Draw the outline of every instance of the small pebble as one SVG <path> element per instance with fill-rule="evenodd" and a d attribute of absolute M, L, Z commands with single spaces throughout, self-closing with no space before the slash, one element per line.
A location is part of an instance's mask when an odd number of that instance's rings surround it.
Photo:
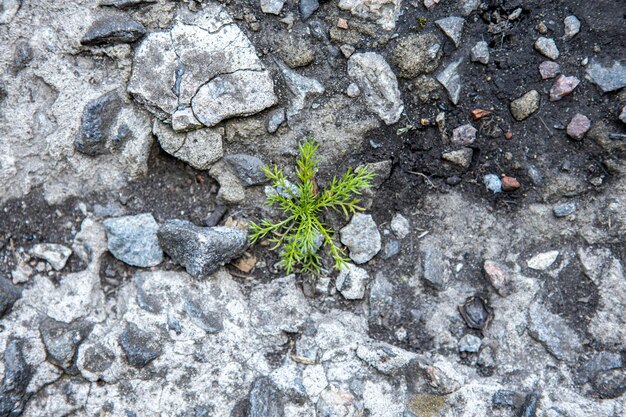
<path fill-rule="evenodd" d="M 346 93 L 349 97 L 353 98 L 359 96 L 360 94 L 360 90 L 357 84 L 353 83 L 351 83 L 347 88 Z"/>
<path fill-rule="evenodd" d="M 481 119 L 481 118 L 489 116 L 492 112 L 487 110 L 481 109 L 478 108 L 471 111 L 471 116 L 474 121 Z"/>
<path fill-rule="evenodd" d="M 474 62 L 478 62 L 486 65 L 489 61 L 490 56 L 487 42 L 483 41 L 479 41 L 471 50 L 471 60 Z"/>
<path fill-rule="evenodd" d="M 503 191 L 507 191 L 508 192 L 516 190 L 520 188 L 520 184 L 518 180 L 516 178 L 507 176 L 503 176 L 501 180 L 502 186 Z"/>
<path fill-rule="evenodd" d="M 480 338 L 471 334 L 467 334 L 461 338 L 458 343 L 458 348 L 460 352 L 465 352 L 474 353 L 479 352 L 482 341 Z"/>
<path fill-rule="evenodd" d="M 339 18 L 337 22 L 337 27 L 341 29 L 348 30 L 349 28 L 347 19 L 343 18 Z"/>
<path fill-rule="evenodd" d="M 476 140 L 476 136 L 477 130 L 471 124 L 467 124 L 458 127 L 453 130 L 453 134 L 452 141 L 455 145 L 464 146 L 472 144 Z"/>
<path fill-rule="evenodd" d="M 504 133 L 504 135 L 505 139 L 510 140 L 513 138 L 513 133 L 510 131 L 508 131 Z"/>
<path fill-rule="evenodd" d="M 555 42 L 552 38 L 541 37 L 537 39 L 534 45 L 535 49 L 542 54 L 547 57 L 554 60 L 558 58 L 560 54 Z"/>
<path fill-rule="evenodd" d="M 565 217 L 575 212 L 577 207 L 576 208 L 576 203 L 572 201 L 564 203 L 558 204 L 553 207 L 553 212 L 555 216 L 555 217 L 560 218 Z"/>
<path fill-rule="evenodd" d="M 564 19 L 565 30 L 565 38 L 570 39 L 580 32 L 581 23 L 579 19 L 574 15 L 570 15 Z"/>
<path fill-rule="evenodd" d="M 567 127 L 567 134 L 573 139 L 577 140 L 581 140 L 584 136 L 591 126 L 591 122 L 588 117 L 579 113 L 574 116 L 570 122 Z"/>
<path fill-rule="evenodd" d="M 488 191 L 495 193 L 493 194 L 502 192 L 502 184 L 501 180 L 499 176 L 495 174 L 488 174 L 484 176 L 483 181 Z"/>
<path fill-rule="evenodd" d="M 577 77 L 573 76 L 568 76 L 560 75 L 555 82 L 550 91 L 550 101 L 557 101 L 561 99 L 565 96 L 571 94 L 578 85 L 579 85 L 580 81 Z"/>
<path fill-rule="evenodd" d="M 539 66 L 539 70 L 542 80 L 553 78 L 557 76 L 560 72 L 560 67 L 558 63 L 551 61 L 543 61 Z"/>

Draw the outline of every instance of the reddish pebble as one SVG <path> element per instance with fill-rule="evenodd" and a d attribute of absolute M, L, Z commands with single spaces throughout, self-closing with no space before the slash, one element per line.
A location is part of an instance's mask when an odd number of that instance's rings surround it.
<path fill-rule="evenodd" d="M 473 120 L 478 120 L 491 114 L 491 111 L 486 110 L 482 109 L 474 109 L 473 111 L 472 109 L 471 115 Z"/>
<path fill-rule="evenodd" d="M 551 61 L 543 61 L 539 66 L 539 71 L 542 79 L 548 79 L 556 77 L 560 72 L 560 67 L 558 63 Z"/>
<path fill-rule="evenodd" d="M 349 29 L 348 25 L 348 21 L 344 18 L 339 18 L 337 23 L 337 27 L 341 29 L 347 30 Z"/>
<path fill-rule="evenodd" d="M 513 138 L 513 135 L 511 131 L 508 131 L 504 133 L 505 139 L 510 140 Z"/>
<path fill-rule="evenodd" d="M 569 123 L 567 127 L 567 134 L 572 138 L 576 140 L 581 140 L 584 136 L 591 126 L 591 122 L 587 116 L 580 114 L 576 114 Z"/>
<path fill-rule="evenodd" d="M 503 191 L 513 191 L 519 188 L 520 188 L 520 184 L 517 179 L 513 177 L 503 176 L 501 180 L 502 184 L 502 187 Z"/>
<path fill-rule="evenodd" d="M 550 101 L 556 101 L 561 99 L 565 96 L 573 92 L 580 82 L 580 80 L 573 76 L 568 76 L 560 75 L 555 82 L 550 91 Z"/>

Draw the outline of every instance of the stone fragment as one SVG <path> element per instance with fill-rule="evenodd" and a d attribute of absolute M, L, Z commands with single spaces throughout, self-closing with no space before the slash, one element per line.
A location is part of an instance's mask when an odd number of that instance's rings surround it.
<path fill-rule="evenodd" d="M 347 390 L 345 390 L 333 384 L 331 384 L 321 393 L 316 406 L 317 415 L 320 416 L 336 417 L 343 416 L 357 416 L 356 400 L 352 394 Z"/>
<path fill-rule="evenodd" d="M 424 6 L 428 9 L 430 9 L 440 2 L 440 0 L 424 0 Z"/>
<path fill-rule="evenodd" d="M 460 166 L 466 169 L 471 165 L 473 154 L 473 150 L 470 148 L 464 148 L 457 150 L 443 153 L 442 158 L 447 161 Z"/>
<path fill-rule="evenodd" d="M 457 3 L 459 3 L 459 7 L 462 15 L 465 16 L 469 16 L 473 11 L 477 10 L 480 4 L 480 0 L 461 0 Z"/>
<path fill-rule="evenodd" d="M 458 345 L 459 352 L 464 352 L 475 353 L 479 352 L 482 342 L 480 338 L 471 334 L 467 334 L 459 340 Z"/>
<path fill-rule="evenodd" d="M 265 164 L 258 158 L 251 155 L 241 154 L 235 154 L 233 155 L 228 155 L 224 157 L 224 161 L 228 163 L 242 183 L 247 186 L 258 185 L 267 182 L 268 180 L 263 171 Z"/>
<path fill-rule="evenodd" d="M 162 149 L 169 154 L 199 170 L 206 170 L 211 168 L 223 155 L 222 139 L 223 135 L 223 128 L 204 129 L 200 129 L 189 132 L 178 133 L 162 122 L 155 120 L 153 127 L 153 131 Z"/>
<path fill-rule="evenodd" d="M 119 338 L 119 343 L 126 356 L 128 363 L 135 368 L 143 368 L 162 354 L 162 350 L 156 337 L 152 334 L 139 328 L 136 324 L 129 322 L 124 331 Z"/>
<path fill-rule="evenodd" d="M 392 219 L 390 225 L 391 229 L 394 233 L 399 239 L 404 239 L 410 232 L 410 224 L 408 220 L 400 213 L 396 213 Z"/>
<path fill-rule="evenodd" d="M 276 58 L 275 61 L 280 69 L 288 89 L 292 94 L 293 96 L 290 101 L 290 104 L 286 111 L 287 118 L 290 118 L 298 114 L 305 106 L 309 97 L 324 93 L 325 89 L 323 85 L 318 80 L 300 75 Z"/>
<path fill-rule="evenodd" d="M 357 264 L 363 264 L 373 258 L 381 250 L 381 236 L 375 222 L 370 214 L 356 213 L 353 216 L 349 224 L 340 230 L 341 242 L 349 248 L 350 252 L 350 258 Z"/>
<path fill-rule="evenodd" d="M 535 90 L 531 90 L 519 98 L 511 101 L 510 105 L 510 109 L 513 116 L 516 120 L 520 121 L 524 120 L 537 111 L 539 107 L 540 99 L 539 93 Z"/>
<path fill-rule="evenodd" d="M 424 240 L 419 249 L 422 278 L 425 280 L 427 285 L 429 285 L 437 290 L 444 290 L 447 286 L 450 277 L 450 273 L 448 267 L 448 263 L 444 258 L 440 249 L 436 244 L 429 240 Z"/>
<path fill-rule="evenodd" d="M 0 320 L 5 315 L 9 313 L 10 310 L 13 305 L 21 296 L 20 290 L 16 287 L 7 279 L 0 277 Z"/>
<path fill-rule="evenodd" d="M 553 78 L 560 74 L 560 66 L 558 63 L 551 61 L 543 61 L 539 66 L 539 70 L 542 80 Z"/>
<path fill-rule="evenodd" d="M 33 51 L 29 44 L 29 42 L 25 40 L 20 40 L 16 43 L 13 55 L 13 67 L 16 72 L 18 72 L 26 68 L 33 58 Z"/>
<path fill-rule="evenodd" d="M 401 5 L 401 0 L 339 0 L 338 7 L 344 10 L 348 10 L 354 15 L 364 19 L 374 20 L 384 29 L 390 31 L 394 29 L 396 24 L 396 21 L 400 13 Z"/>
<path fill-rule="evenodd" d="M 347 263 L 344 268 L 342 268 L 336 279 L 336 288 L 347 300 L 361 300 L 364 296 L 366 287 L 369 280 L 369 276 L 366 270 L 351 263 Z"/>
<path fill-rule="evenodd" d="M 174 219 L 166 221 L 160 228 L 158 232 L 159 241 L 164 251 L 171 257 L 173 261 L 183 266 L 189 274 L 196 278 L 204 278 L 214 272 L 221 266 L 242 254 L 247 246 L 247 234 L 239 229 L 228 227 L 199 227 L 187 221 Z"/>
<path fill-rule="evenodd" d="M 520 186 L 521 186 L 519 182 L 516 178 L 508 176 L 503 176 L 501 179 L 503 191 L 508 192 L 514 191 L 520 188 Z"/>
<path fill-rule="evenodd" d="M 498 390 L 493 394 L 492 399 L 492 403 L 494 407 L 499 408 L 507 407 L 508 408 L 515 408 L 517 400 L 517 395 L 514 391 L 506 390 Z"/>
<path fill-rule="evenodd" d="M 39 329 L 47 354 L 47 360 L 56 365 L 62 367 L 68 374 L 77 374 L 76 369 L 72 369 L 77 350 L 81 343 L 90 332 L 91 326 L 80 323 L 74 323 L 70 324 L 61 322 L 48 318 L 40 324 Z"/>
<path fill-rule="evenodd" d="M 107 150 L 106 145 L 116 118 L 121 107 L 121 100 L 116 91 L 111 91 L 87 103 L 84 109 L 79 132 L 74 141 L 74 147 L 77 151 L 90 156 L 94 156 L 106 153 Z"/>
<path fill-rule="evenodd" d="M 28 282 L 30 278 L 35 272 L 31 266 L 27 263 L 23 261 L 20 261 L 15 269 L 11 272 L 11 276 L 13 284 L 22 284 Z"/>
<path fill-rule="evenodd" d="M 486 328 L 493 318 L 493 311 L 482 297 L 478 296 L 474 296 L 469 298 L 463 305 L 459 307 L 460 314 L 468 326 L 473 329 L 482 330 Z"/>
<path fill-rule="evenodd" d="M 350 84 L 347 88 L 346 93 L 348 96 L 349 97 L 354 98 L 359 96 L 361 92 L 359 86 L 355 83 L 350 83 Z"/>
<path fill-rule="evenodd" d="M 626 104 L 622 109 L 622 110 L 620 114 L 619 119 L 624 123 L 626 123 Z"/>
<path fill-rule="evenodd" d="M 81 40 L 81 45 L 92 46 L 106 45 L 120 43 L 131 43 L 142 37 L 146 32 L 145 27 L 140 23 L 135 21 L 125 14 L 121 13 L 117 13 L 112 15 L 108 15 L 93 22 Z"/>
<path fill-rule="evenodd" d="M 439 40 L 434 34 L 414 34 L 401 38 L 394 47 L 391 53 L 390 60 L 391 64 L 398 68 L 399 77 L 411 79 L 425 73 L 429 73 L 435 70 L 439 65 L 440 59 L 442 55 L 442 48 Z"/>
<path fill-rule="evenodd" d="M 493 112 L 478 108 L 473 110 L 472 109 L 471 114 L 472 120 L 476 121 L 488 116 L 492 114 L 492 113 Z"/>
<path fill-rule="evenodd" d="M 474 62 L 479 62 L 486 65 L 489 61 L 490 56 L 489 52 L 488 43 L 484 41 L 479 41 L 471 50 L 471 60 Z"/>
<path fill-rule="evenodd" d="M 498 293 L 499 295 L 504 297 L 509 294 L 509 284 L 511 280 L 510 272 L 506 266 L 496 261 L 486 260 L 483 265 L 485 275 L 490 283 Z"/>
<path fill-rule="evenodd" d="M 346 58 L 348 58 L 354 54 L 356 50 L 357 49 L 353 46 L 348 44 L 345 44 L 340 47 L 340 49 L 341 51 Z"/>
<path fill-rule="evenodd" d="M 106 219 L 103 223 L 107 236 L 108 248 L 111 253 L 119 260 L 133 266 L 142 267 L 148 267 L 155 266 L 162 262 L 163 258 L 163 254 L 157 236 L 157 232 L 159 227 L 151 213 L 144 213 L 138 215 L 113 218 Z"/>
<path fill-rule="evenodd" d="M 397 255 L 400 251 L 400 243 L 396 240 L 390 240 L 385 243 L 383 250 L 383 259 L 388 259 L 393 257 Z"/>
<path fill-rule="evenodd" d="M 218 202 L 228 205 L 231 204 L 237 204 L 241 202 L 245 199 L 245 190 L 239 178 L 235 175 L 225 161 L 219 161 L 209 170 L 209 175 L 219 183 L 220 187 L 217 196 Z"/>
<path fill-rule="evenodd" d="M 388 125 L 396 123 L 400 118 L 404 108 L 396 77 L 388 64 L 381 55 L 372 52 L 353 54 L 348 61 L 348 73 L 355 81 L 364 94 L 366 103 L 369 109 L 376 114 Z"/>
<path fill-rule="evenodd" d="M 152 4 L 157 2 L 157 0 L 101 0 L 99 3 L 100 6 L 112 6 L 121 9 L 125 9 L 144 4 Z"/>
<path fill-rule="evenodd" d="M 319 1 L 317 0 L 299 0 L 299 8 L 300 14 L 303 20 L 305 20 L 309 18 L 319 7 Z"/>
<path fill-rule="evenodd" d="M 575 212 L 577 207 L 576 206 L 576 202 L 572 201 L 564 203 L 558 204 L 553 207 L 553 213 L 555 217 L 560 218 L 565 217 Z"/>
<path fill-rule="evenodd" d="M 458 72 L 458 67 L 462 62 L 464 58 L 459 58 L 458 60 L 451 63 L 440 73 L 436 77 L 437 81 L 445 88 L 448 93 L 449 97 L 453 104 L 457 105 L 460 98 L 461 85 L 461 81 L 460 76 Z"/>
<path fill-rule="evenodd" d="M 275 45 L 274 49 L 276 56 L 286 64 L 289 68 L 296 68 L 305 66 L 311 64 L 315 59 L 315 47 L 310 36 L 303 32 L 293 32 L 289 33 L 279 32 L 269 40 Z"/>
<path fill-rule="evenodd" d="M 268 133 L 275 133 L 281 125 L 285 122 L 286 118 L 285 110 L 284 108 L 280 108 L 271 112 L 267 120 L 267 125 L 266 125 Z"/>
<path fill-rule="evenodd" d="M 452 40 L 457 48 L 459 47 L 462 35 L 465 19 L 461 17 L 455 16 L 451 16 L 446 18 L 440 19 L 435 21 L 435 23 L 444 33 L 447 36 Z"/>
<path fill-rule="evenodd" d="M 530 306 L 528 315 L 529 325 L 529 335 L 542 344 L 551 355 L 560 360 L 571 362 L 575 361 L 581 350 L 582 345 L 579 336 L 569 327 L 564 319 L 557 315 L 552 313 L 543 305 L 539 302 L 535 301 Z"/>
<path fill-rule="evenodd" d="M 339 28 L 345 30 L 349 30 L 348 20 L 344 18 L 339 18 L 337 21 L 337 28 Z"/>
<path fill-rule="evenodd" d="M 16 417 L 21 415 L 30 396 L 27 392 L 29 383 L 35 374 L 35 369 L 26 361 L 24 349 L 25 341 L 17 338 L 12 338 L 7 341 L 6 346 L 2 354 L 3 362 L 3 379 L 0 388 L 0 416 Z"/>
<path fill-rule="evenodd" d="M 580 81 L 577 77 L 571 76 L 560 75 L 555 82 L 551 88 L 550 93 L 550 101 L 557 101 L 561 99 L 565 96 L 572 93 L 575 88 L 577 87 Z"/>
<path fill-rule="evenodd" d="M 541 391 L 535 390 L 528 394 L 524 400 L 521 406 L 519 416 L 522 417 L 531 417 L 536 416 L 536 412 L 539 404 L 539 400 L 541 399 Z"/>
<path fill-rule="evenodd" d="M 260 0 L 260 5 L 261 9 L 264 13 L 269 14 L 279 15 L 286 1 L 287 0 Z"/>
<path fill-rule="evenodd" d="M 212 311 L 205 310 L 200 303 L 189 300 L 191 301 L 186 301 L 183 307 L 190 319 L 195 325 L 209 334 L 214 334 L 223 330 L 223 319 L 219 313 Z"/>
<path fill-rule="evenodd" d="M 553 38 L 539 37 L 534 44 L 534 48 L 539 52 L 545 56 L 553 60 L 557 59 L 560 54 L 555 42 Z"/>
<path fill-rule="evenodd" d="M 463 146 L 471 145 L 476 139 L 477 129 L 470 124 L 466 124 L 458 127 L 453 130 L 452 142 L 454 145 Z"/>
<path fill-rule="evenodd" d="M 494 194 L 502 192 L 502 184 L 501 180 L 499 176 L 495 174 L 488 174 L 483 177 L 483 182 L 486 186 L 487 190 L 493 192 Z"/>
<path fill-rule="evenodd" d="M 531 258 L 527 262 L 527 266 L 532 269 L 536 270 L 543 271 L 547 269 L 555 262 L 559 255 L 559 251 L 555 250 L 538 254 Z"/>
<path fill-rule="evenodd" d="M 586 77 L 600 88 L 603 93 L 618 90 L 626 86 L 626 66 L 623 66 L 621 62 L 615 61 L 611 67 L 602 65 L 598 62 L 594 62 L 589 66 L 587 68 L 586 73 Z"/>
<path fill-rule="evenodd" d="M 591 122 L 587 116 L 577 113 L 571 120 L 567 127 L 567 133 L 572 139 L 577 140 L 581 140 L 590 128 L 591 126 Z"/>
<path fill-rule="evenodd" d="M 564 30 L 566 39 L 571 39 L 580 32 L 581 24 L 580 20 L 574 15 L 569 15 L 564 20 Z"/>
<path fill-rule="evenodd" d="M 67 261 L 72 254 L 72 250 L 62 245 L 47 243 L 34 245 L 29 251 L 29 255 L 36 258 L 46 260 L 57 272 L 64 268 Z"/>

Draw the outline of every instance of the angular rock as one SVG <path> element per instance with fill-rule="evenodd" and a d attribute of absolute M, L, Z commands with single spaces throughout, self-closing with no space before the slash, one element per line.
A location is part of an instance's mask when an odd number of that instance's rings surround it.
<path fill-rule="evenodd" d="M 279 15 L 286 1 L 287 0 L 260 0 L 260 5 L 261 9 L 264 13 L 269 14 Z"/>
<path fill-rule="evenodd" d="M 537 111 L 539 107 L 540 99 L 539 93 L 535 90 L 531 90 L 519 98 L 511 101 L 510 105 L 510 109 L 513 116 L 518 122 L 524 120 Z"/>
<path fill-rule="evenodd" d="M 603 66 L 598 62 L 594 62 L 586 69 L 586 77 L 600 88 L 603 93 L 617 90 L 626 86 L 626 66 L 623 66 L 620 61 L 615 61 L 612 66 Z"/>
<path fill-rule="evenodd" d="M 493 406 L 498 408 L 505 407 L 511 408 L 515 408 L 517 400 L 517 395 L 514 391 L 506 390 L 498 390 L 493 394 L 492 401 Z"/>
<path fill-rule="evenodd" d="M 442 154 L 442 158 L 447 161 L 460 166 L 466 169 L 471 165 L 473 154 L 473 150 L 470 148 L 463 148 L 458 150 L 447 152 Z"/>
<path fill-rule="evenodd" d="M 395 375 L 400 371 L 407 367 L 416 356 L 414 353 L 402 349 L 386 343 L 370 343 L 366 344 L 361 344 L 357 347 L 356 352 L 357 357 L 381 373 L 389 375 Z"/>
<path fill-rule="evenodd" d="M 557 59 L 560 54 L 555 42 L 552 38 L 541 37 L 536 40 L 534 44 L 534 48 L 539 52 L 545 56 L 553 60 Z"/>
<path fill-rule="evenodd" d="M 20 284 L 28 282 L 30 278 L 34 273 L 33 268 L 27 263 L 23 261 L 20 261 L 16 268 L 11 272 L 11 276 L 13 284 Z"/>
<path fill-rule="evenodd" d="M 619 119 L 624 123 L 626 123 L 626 106 L 624 106 L 620 114 Z"/>
<path fill-rule="evenodd" d="M 510 272 L 506 266 L 496 261 L 486 260 L 483 265 L 483 268 L 486 276 L 491 285 L 495 288 L 499 295 L 506 297 L 509 293 L 509 289 L 508 287 L 511 280 L 510 276 Z"/>
<path fill-rule="evenodd" d="M 127 216 L 107 219 L 103 223 L 107 236 L 108 250 L 119 260 L 133 266 L 142 267 L 156 266 L 163 261 L 163 252 L 159 244 L 157 233 L 159 227 L 151 213 L 144 213 L 133 216 Z"/>
<path fill-rule="evenodd" d="M 212 311 L 206 311 L 202 308 L 201 304 L 193 301 L 187 301 L 184 305 L 184 309 L 192 322 L 201 329 L 210 334 L 217 333 L 224 329 L 223 320 L 219 313 Z"/>
<path fill-rule="evenodd" d="M 185 133 L 178 133 L 174 131 L 168 126 L 156 119 L 153 126 L 153 131 L 163 149 L 169 154 L 187 163 L 194 168 L 201 170 L 207 170 L 222 157 L 223 153 L 222 141 L 223 133 L 223 128 L 205 129 L 200 129 Z"/>
<path fill-rule="evenodd" d="M 390 31 L 395 28 L 396 21 L 400 13 L 401 5 L 401 0 L 339 0 L 338 7 L 344 10 L 348 10 L 354 15 L 365 19 L 374 20 L 384 29 Z"/>
<path fill-rule="evenodd" d="M 459 340 L 458 345 L 459 352 L 465 352 L 474 353 L 479 352 L 482 342 L 480 338 L 471 334 L 467 334 Z"/>
<path fill-rule="evenodd" d="M 480 3 L 480 0 L 460 0 L 459 3 L 459 7 L 463 16 L 468 16 L 479 7 Z"/>
<path fill-rule="evenodd" d="M 218 203 L 227 204 L 237 204 L 241 202 L 245 199 L 245 190 L 239 178 L 235 175 L 225 161 L 219 161 L 209 170 L 209 175 L 219 183 L 220 187 L 217 196 Z"/>
<path fill-rule="evenodd" d="M 72 254 L 72 250 L 62 245 L 47 243 L 42 244 L 35 244 L 29 251 L 29 255 L 36 258 L 46 260 L 57 272 L 64 268 L 67 261 Z"/>
<path fill-rule="evenodd" d="M 205 228 L 196 226 L 187 220 L 167 220 L 158 230 L 159 241 L 164 251 L 171 257 L 173 261 L 183 266 L 189 274 L 196 278 L 203 278 L 213 273 L 221 266 L 242 254 L 247 245 L 247 234 L 241 230 L 229 227 L 221 227 Z"/>
<path fill-rule="evenodd" d="M 108 15 L 95 21 L 89 28 L 81 40 L 81 45 L 94 46 L 122 43 L 131 43 L 139 39 L 146 33 L 146 29 L 141 23 L 137 22 L 126 15 L 121 13 L 117 14 Z"/>
<path fill-rule="evenodd" d="M 28 384 L 36 371 L 26 362 L 24 352 L 24 340 L 15 338 L 7 342 L 6 348 L 3 353 L 4 377 L 0 386 L 0 416 L 16 417 L 21 415 L 30 396 L 27 392 Z"/>
<path fill-rule="evenodd" d="M 111 91 L 89 102 L 84 108 L 79 132 L 74 142 L 74 146 L 77 151 L 90 156 L 94 156 L 106 153 L 106 145 L 116 118 L 121 107 L 121 100 L 116 91 Z"/>
<path fill-rule="evenodd" d="M 293 95 L 286 113 L 288 118 L 296 115 L 304 108 L 308 98 L 312 96 L 324 93 L 325 89 L 321 83 L 315 79 L 306 77 L 299 74 L 277 59 L 274 59 L 280 69 L 288 89 Z"/>
<path fill-rule="evenodd" d="M 347 300 L 358 300 L 364 297 L 366 287 L 369 280 L 369 275 L 365 269 L 358 267 L 351 263 L 347 263 L 345 267 L 340 272 L 336 280 L 336 288 Z"/>
<path fill-rule="evenodd" d="M 404 216 L 397 212 L 392 219 L 390 225 L 391 229 L 394 233 L 399 239 L 404 239 L 410 232 L 410 224 L 408 220 Z"/>
<path fill-rule="evenodd" d="M 581 80 L 573 76 L 568 76 L 560 75 L 555 82 L 551 88 L 550 93 L 550 101 L 557 101 L 561 99 L 565 96 L 572 93 L 575 88 L 577 87 Z"/>
<path fill-rule="evenodd" d="M 558 204 L 553 207 L 553 213 L 555 217 L 560 218 L 565 217 L 575 212 L 577 207 L 576 202 L 572 201 L 564 203 Z"/>
<path fill-rule="evenodd" d="M 345 390 L 333 384 L 324 390 L 320 395 L 316 408 L 318 416 L 338 417 L 341 416 L 357 416 L 356 400 L 352 394 L 347 390 Z"/>
<path fill-rule="evenodd" d="M 400 39 L 391 52 L 390 61 L 397 68 L 400 77 L 411 79 L 425 73 L 429 73 L 437 69 L 441 57 L 443 53 L 439 39 L 434 34 L 413 34 Z"/>
<path fill-rule="evenodd" d="M 357 264 L 363 264 L 373 258 L 381 250 L 381 236 L 375 223 L 371 215 L 367 214 L 357 213 L 353 215 L 349 224 L 340 230 L 341 242 L 349 248 L 350 252 L 350 258 Z"/>
<path fill-rule="evenodd" d="M 425 8 L 430 9 L 440 2 L 442 0 L 424 0 L 424 7 L 427 7 Z"/>
<path fill-rule="evenodd" d="M 242 154 L 237 154 L 233 155 L 228 155 L 224 157 L 224 160 L 232 167 L 239 179 L 244 185 L 249 186 L 261 184 L 267 182 L 268 180 L 263 171 L 265 164 L 260 159 L 250 155 Z"/>
<path fill-rule="evenodd" d="M 0 277 L 0 319 L 5 315 L 9 313 L 10 310 L 13 305 L 21 296 L 20 290 L 16 287 L 7 279 Z"/>
<path fill-rule="evenodd" d="M 571 39 L 580 32 L 581 24 L 580 20 L 574 15 L 569 15 L 564 20 L 564 30 L 566 39 Z"/>
<path fill-rule="evenodd" d="M 305 20 L 309 18 L 319 7 L 319 1 L 317 0 L 299 0 L 299 8 L 300 14 L 303 20 Z"/>
<path fill-rule="evenodd" d="M 590 128 L 591 126 L 591 122 L 587 116 L 577 113 L 571 120 L 567 127 L 567 134 L 573 139 L 577 140 L 581 140 Z"/>
<path fill-rule="evenodd" d="M 451 16 L 446 18 L 440 19 L 435 21 L 435 23 L 454 43 L 457 48 L 459 47 L 462 35 L 463 27 L 465 22 L 464 18 L 456 16 Z"/>
<path fill-rule="evenodd" d="M 156 337 L 152 334 L 139 328 L 136 324 L 129 322 L 124 331 L 119 338 L 119 343 L 126 356 L 128 363 L 135 368 L 143 368 L 162 354 L 162 350 Z"/>
<path fill-rule="evenodd" d="M 476 140 L 476 136 L 477 130 L 471 124 L 468 124 L 457 127 L 453 131 L 452 143 L 459 146 L 464 146 L 471 145 Z"/>
<path fill-rule="evenodd" d="M 72 369 L 77 350 L 81 343 L 87 336 L 90 330 L 90 326 L 82 323 L 75 323 L 69 324 L 47 318 L 40 324 L 39 329 L 47 354 L 47 360 L 56 365 L 62 368 L 69 374 L 76 374 L 78 370 Z"/>
<path fill-rule="evenodd" d="M 542 80 L 553 78 L 557 76 L 560 72 L 560 67 L 558 63 L 551 61 L 543 61 L 539 66 L 539 70 Z"/>
<path fill-rule="evenodd" d="M 460 97 L 461 85 L 461 81 L 460 76 L 458 72 L 458 67 L 462 62 L 464 58 L 459 58 L 458 60 L 451 63 L 440 73 L 436 77 L 437 81 L 445 88 L 448 93 L 449 97 L 453 104 L 457 105 Z"/>
<path fill-rule="evenodd" d="M 499 176 L 495 174 L 488 174 L 483 177 L 483 182 L 488 191 L 490 191 L 495 194 L 498 193 L 502 192 L 502 182 Z"/>
<path fill-rule="evenodd" d="M 471 50 L 471 60 L 474 62 L 479 62 L 485 65 L 489 63 L 489 59 L 490 57 L 488 43 L 484 41 L 479 41 Z"/>
<path fill-rule="evenodd" d="M 438 290 L 444 290 L 447 286 L 450 277 L 450 273 L 447 262 L 444 258 L 442 253 L 439 247 L 429 240 L 425 240 L 420 246 L 419 252 L 420 256 L 420 262 L 422 277 L 426 282 L 429 285 Z"/>
<path fill-rule="evenodd" d="M 564 319 L 559 316 L 548 311 L 546 307 L 539 302 L 533 302 L 530 307 L 528 315 L 529 325 L 529 334 L 536 340 L 542 344 L 551 355 L 560 360 L 571 362 L 575 361 L 581 350 L 581 341 L 579 337 L 567 324 Z"/>
<path fill-rule="evenodd" d="M 348 61 L 348 74 L 355 79 L 355 81 L 364 94 L 366 103 L 369 109 L 376 114 L 388 125 L 395 123 L 399 120 L 404 109 L 396 77 L 388 64 L 381 55 L 372 52 L 353 54 Z"/>
<path fill-rule="evenodd" d="M 547 269 L 555 262 L 559 255 L 559 251 L 555 250 L 538 254 L 531 258 L 527 262 L 527 266 L 532 269 L 536 270 L 543 271 Z"/>

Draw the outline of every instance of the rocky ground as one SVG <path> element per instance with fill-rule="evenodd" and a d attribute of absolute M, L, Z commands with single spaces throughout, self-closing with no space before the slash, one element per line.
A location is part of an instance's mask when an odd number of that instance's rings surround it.
<path fill-rule="evenodd" d="M 439 416 L 614 417 L 626 415 L 626 244 L 626 76 L 624 15 L 616 1 L 462 0 L 79 0 L 62 2 L 2 0 L 0 10 L 0 416 L 434 417 Z M 322 161 L 318 183 L 322 186 L 348 168 L 368 164 L 377 174 L 374 189 L 365 194 L 366 211 L 350 218 L 327 216 L 352 262 L 339 274 L 328 259 L 320 278 L 285 274 L 265 244 L 248 245 L 247 223 L 281 214 L 263 204 L 270 191 L 260 168 L 275 163 L 291 175 L 298 144 L 311 134 L 319 142 Z"/>

